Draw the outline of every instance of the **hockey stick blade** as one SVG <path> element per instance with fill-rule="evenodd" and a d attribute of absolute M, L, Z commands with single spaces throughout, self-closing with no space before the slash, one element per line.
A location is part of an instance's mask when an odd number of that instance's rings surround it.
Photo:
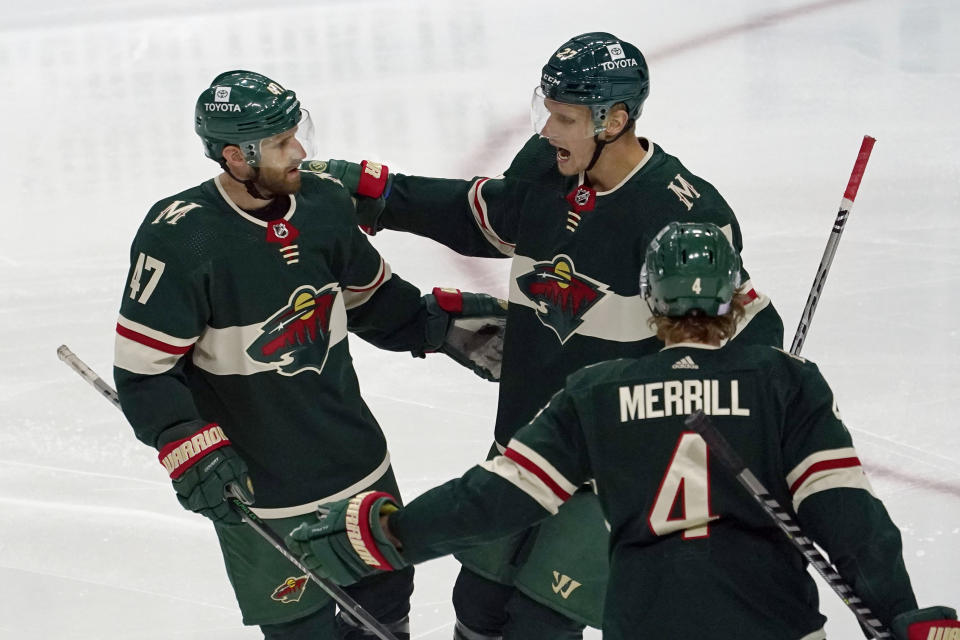
<path fill-rule="evenodd" d="M 893 638 L 892 634 L 855 593 L 851 587 L 805 535 L 793 518 L 767 490 L 746 465 L 729 443 L 702 411 L 698 411 L 685 420 L 685 425 L 700 435 L 706 442 L 711 453 L 720 460 L 722 464 L 730 470 L 738 481 L 751 495 L 805 558 L 839 596 L 873 638 L 884 639 Z"/>
<path fill-rule="evenodd" d="M 309 569 L 286 547 L 284 540 L 245 504 L 237 497 L 238 492 L 229 484 L 227 490 L 228 494 L 227 499 L 233 508 L 238 511 L 245 522 L 295 566 L 306 574 L 317 584 L 344 610 L 361 621 L 372 633 L 382 640 L 398 640 L 395 636 L 340 587 Z M 115 390 L 91 369 L 64 344 L 57 349 L 58 358 L 85 379 L 117 408 L 121 408 L 118 396 Z"/>

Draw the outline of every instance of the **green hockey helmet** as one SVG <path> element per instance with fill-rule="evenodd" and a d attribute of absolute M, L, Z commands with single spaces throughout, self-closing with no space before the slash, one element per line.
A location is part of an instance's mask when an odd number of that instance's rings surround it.
<path fill-rule="evenodd" d="M 248 164 L 259 167 L 261 159 L 260 141 L 297 127 L 297 139 L 304 147 L 308 157 L 312 156 L 313 127 L 308 112 L 302 108 L 296 94 L 261 74 L 243 70 L 233 70 L 218 75 L 197 99 L 195 111 L 195 130 L 202 140 L 206 156 L 221 163 L 224 146 L 235 145 L 241 149 Z"/>
<path fill-rule="evenodd" d="M 690 314 L 717 316 L 727 313 L 733 296 L 741 283 L 741 261 L 737 252 L 719 227 L 710 223 L 686 223 L 672 222 L 661 230 L 647 248 L 645 261 L 640 278 L 640 292 L 654 315 L 675 317 Z"/>
<path fill-rule="evenodd" d="M 588 106 L 591 110 L 594 128 L 590 135 L 595 135 L 603 131 L 609 110 L 617 103 L 624 103 L 631 121 L 638 118 L 649 92 L 649 72 L 645 59 L 637 47 L 608 33 L 592 32 L 577 36 L 563 44 L 551 57 L 542 70 L 540 84 L 534 91 L 532 106 L 533 124 L 537 133 L 542 132 L 549 114 L 542 102 L 547 99 L 562 103 Z"/>

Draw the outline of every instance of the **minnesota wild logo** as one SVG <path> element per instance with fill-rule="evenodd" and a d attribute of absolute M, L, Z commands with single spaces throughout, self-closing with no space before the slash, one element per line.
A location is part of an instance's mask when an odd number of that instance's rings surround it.
<path fill-rule="evenodd" d="M 330 343 L 330 321 L 334 302 L 340 290 L 335 282 L 319 290 L 309 285 L 300 286 L 291 295 L 287 305 L 275 313 L 261 325 L 261 334 L 245 351 L 255 361 L 275 365 L 279 373 L 291 376 L 307 370 L 321 372 L 326 360 Z"/>
<path fill-rule="evenodd" d="M 584 315 L 607 295 L 607 286 L 575 271 L 573 261 L 567 256 L 562 254 L 555 257 L 552 261 L 535 263 L 532 271 L 519 276 L 516 281 L 522 294 L 534 303 L 536 315 L 543 324 L 555 332 L 563 344 L 583 322 Z"/>

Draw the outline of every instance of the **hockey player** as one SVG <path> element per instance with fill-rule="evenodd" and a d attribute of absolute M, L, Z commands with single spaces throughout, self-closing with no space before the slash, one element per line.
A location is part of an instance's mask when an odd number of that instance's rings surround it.
<path fill-rule="evenodd" d="M 158 450 L 182 506 L 214 520 L 227 571 L 246 624 L 259 625 L 268 639 L 367 638 L 348 615 L 334 616 L 334 603 L 239 518 L 224 498 L 228 486 L 280 531 L 313 516 L 315 505 L 354 494 L 364 488 L 397 492 L 384 435 L 361 396 L 347 343 L 347 330 L 386 350 L 443 351 L 493 380 L 500 372 L 497 356 L 505 305 L 489 296 L 440 289 L 422 299 L 417 289 L 396 276 L 355 226 L 350 195 L 333 177 L 298 170 L 313 137 L 309 115 L 293 92 L 258 73 L 235 70 L 219 75 L 197 100 L 195 125 L 207 155 L 224 169 L 220 176 L 154 204 L 141 225 L 131 248 L 131 267 L 116 329 L 115 379 L 122 407 L 138 438 Z M 400 638 L 406 638 L 412 571 L 406 570 L 358 582 L 350 594 Z M 461 324 L 473 322 L 487 327 L 478 337 Z M 474 338 L 469 348 L 456 340 Z"/>
<path fill-rule="evenodd" d="M 516 531 L 565 509 L 571 496 L 585 481 L 593 481 L 610 528 L 610 574 L 603 624 L 605 640 L 708 638 L 715 640 L 818 640 L 825 637 L 816 588 L 802 557 L 728 471 L 711 461 L 706 442 L 684 425 L 685 416 L 702 409 L 774 496 L 793 509 L 800 524 L 828 553 L 842 575 L 898 640 L 956 637 L 960 630 L 954 610 L 941 606 L 918 610 L 902 556 L 900 534 L 868 482 L 830 389 L 814 364 L 770 346 L 721 343 L 735 332 L 742 306 L 733 294 L 740 283 L 740 258 L 719 229 L 712 224 L 670 223 L 649 247 L 640 286 L 653 311 L 656 333 L 667 345 L 661 352 L 638 359 L 618 359 L 586 367 L 571 376 L 542 412 L 514 435 L 503 454 L 422 495 L 403 508 L 382 492 L 367 492 L 332 505 L 321 522 L 296 528 L 287 539 L 308 564 L 344 584 L 377 570 L 394 570 Z"/>
<path fill-rule="evenodd" d="M 465 255 L 512 258 L 508 319 L 495 434 L 496 454 L 564 382 L 567 375 L 588 364 L 619 357 L 635 357 L 656 351 L 662 345 L 642 319 L 648 312 L 638 293 L 637 273 L 644 256 L 635 254 L 670 220 L 710 221 L 723 228 L 739 250 L 743 242 L 735 215 L 716 189 L 650 140 L 634 136 L 635 124 L 649 92 L 649 73 L 639 49 L 607 33 L 587 33 L 562 44 L 544 66 L 532 101 L 536 132 L 516 157 L 504 177 L 464 181 L 393 175 L 384 191 L 362 189 L 357 215 L 367 228 L 404 230 L 429 237 Z M 584 624 L 599 626 L 606 581 L 606 530 L 596 500 L 590 491 L 576 495 L 563 516 L 546 522 L 537 533 L 532 531 L 457 555 L 463 566 L 454 590 L 458 637 L 471 640 L 503 637 L 509 640 L 564 640 L 581 637 Z M 783 324 L 767 297 L 756 292 L 744 271 L 741 295 L 747 312 L 738 327 L 737 341 L 782 346 Z M 349 187 L 363 173 L 353 165 L 332 162 Z"/>

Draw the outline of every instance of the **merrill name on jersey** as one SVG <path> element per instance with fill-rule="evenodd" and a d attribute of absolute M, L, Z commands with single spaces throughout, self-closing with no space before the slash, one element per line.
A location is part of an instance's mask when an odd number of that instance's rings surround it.
<path fill-rule="evenodd" d="M 620 417 L 621 422 L 692 414 L 699 410 L 708 415 L 721 416 L 725 415 L 740 416 L 750 416 L 750 409 L 740 405 L 739 390 L 739 380 L 729 380 L 729 406 L 722 406 L 720 386 L 720 381 L 715 379 L 694 380 L 671 380 L 619 387 Z"/>

